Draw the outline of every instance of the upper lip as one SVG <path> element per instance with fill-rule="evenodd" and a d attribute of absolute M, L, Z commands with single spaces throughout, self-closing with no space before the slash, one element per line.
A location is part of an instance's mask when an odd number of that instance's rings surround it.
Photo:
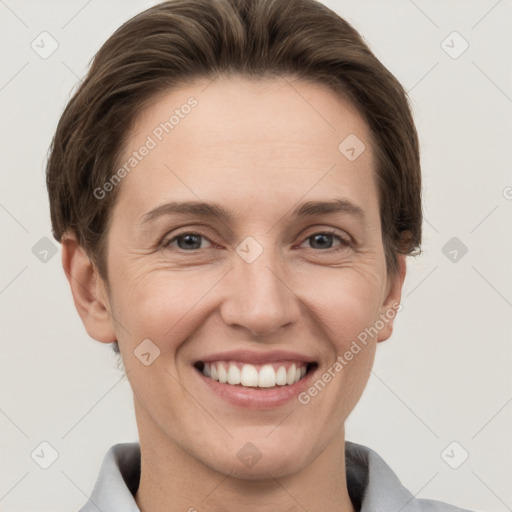
<path fill-rule="evenodd" d="M 218 361 L 228 361 L 230 360 L 243 362 L 251 364 L 261 364 L 269 362 L 286 361 L 297 361 L 309 363 L 315 362 L 313 358 L 308 356 L 291 351 L 275 350 L 263 352 L 260 352 L 248 350 L 233 350 L 231 351 L 221 352 L 209 355 L 196 361 L 199 362 L 207 363 Z"/>

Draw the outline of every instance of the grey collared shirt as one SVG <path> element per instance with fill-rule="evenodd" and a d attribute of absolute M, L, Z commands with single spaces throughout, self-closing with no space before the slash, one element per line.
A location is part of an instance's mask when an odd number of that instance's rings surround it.
<path fill-rule="evenodd" d="M 377 453 L 367 447 L 350 442 L 345 442 L 346 468 L 348 491 L 355 508 L 360 512 L 471 512 L 466 509 L 462 509 L 439 501 L 427 499 L 417 499 L 404 487 L 391 469 Z M 134 498 L 140 479 L 140 443 L 120 443 L 111 447 L 106 454 L 90 498 L 79 512 L 140 512 Z"/>

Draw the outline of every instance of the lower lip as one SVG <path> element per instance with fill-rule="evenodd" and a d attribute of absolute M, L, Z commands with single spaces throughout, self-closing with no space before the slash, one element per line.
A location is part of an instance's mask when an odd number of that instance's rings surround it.
<path fill-rule="evenodd" d="M 306 388 L 307 388 L 317 369 L 310 371 L 299 381 L 291 385 L 278 386 L 271 388 L 260 388 L 244 387 L 221 383 L 204 375 L 196 369 L 193 369 L 214 394 L 235 405 L 251 409 L 261 409 L 277 407 L 282 405 L 294 399 Z"/>

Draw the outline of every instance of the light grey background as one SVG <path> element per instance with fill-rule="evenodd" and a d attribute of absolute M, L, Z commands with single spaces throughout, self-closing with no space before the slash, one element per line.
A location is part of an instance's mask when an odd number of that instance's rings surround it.
<path fill-rule="evenodd" d="M 332 0 L 324 2 L 358 28 L 382 62 L 396 75 L 410 93 L 422 146 L 425 215 L 423 255 L 410 261 L 403 296 L 404 310 L 398 315 L 394 337 L 378 347 L 374 371 L 365 394 L 347 423 L 347 439 L 375 448 L 416 496 L 437 499 L 478 511 L 512 511 L 512 447 L 511 266 L 512 198 L 511 151 L 512 88 L 511 1 Z M 0 281 L 1 332 L 0 459 L 0 511 L 77 511 L 90 493 L 106 450 L 115 443 L 138 440 L 129 385 L 117 367 L 110 347 L 89 339 L 77 313 L 62 269 L 60 246 L 53 242 L 57 254 L 45 253 L 42 238 L 51 236 L 44 170 L 45 156 L 61 112 L 94 53 L 122 22 L 155 2 L 139 0 L 0 1 L 0 32 L 2 63 L 0 70 L 1 166 L 0 212 L 2 249 Z M 42 469 L 30 456 L 46 440 L 59 454 L 49 469 Z M 40 48 L 43 30 L 59 43 L 55 53 L 44 59 L 30 47 L 33 40 Z M 459 249 L 455 263 L 443 253 L 443 246 L 455 236 L 469 249 L 464 256 Z M 470 456 L 457 470 L 449 466 L 459 464 L 466 450 Z M 470 47 L 455 59 L 466 40 Z M 51 48 L 48 38 L 43 48 Z"/>

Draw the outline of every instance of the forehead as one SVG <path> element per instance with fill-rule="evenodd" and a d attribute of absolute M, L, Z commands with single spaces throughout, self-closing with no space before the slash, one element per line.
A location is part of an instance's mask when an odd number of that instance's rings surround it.
<path fill-rule="evenodd" d="M 336 190 L 343 194 L 364 195 L 374 188 L 374 159 L 368 127 L 358 112 L 351 104 L 323 85 L 284 78 L 250 80 L 240 77 L 220 77 L 211 82 L 203 80 L 161 95 L 138 116 L 119 164 L 127 169 L 118 203 L 130 203 L 128 214 L 136 222 L 151 207 L 169 200 L 214 199 L 219 202 L 238 202 L 241 209 L 259 205 L 263 208 L 262 200 L 287 203 L 307 195 L 312 196 Z"/>

